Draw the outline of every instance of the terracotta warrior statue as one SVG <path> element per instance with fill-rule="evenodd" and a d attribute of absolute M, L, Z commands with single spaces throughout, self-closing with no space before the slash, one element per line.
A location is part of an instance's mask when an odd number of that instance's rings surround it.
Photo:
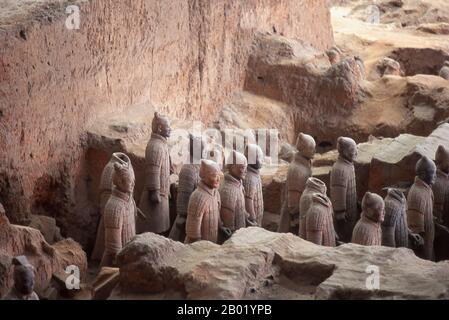
<path fill-rule="evenodd" d="M 449 80 L 449 61 L 445 61 L 444 64 L 439 73 L 439 76 L 447 80 Z"/>
<path fill-rule="evenodd" d="M 152 124 L 152 134 L 146 148 L 145 157 L 145 182 L 144 189 L 141 196 L 139 206 L 146 218 L 138 221 L 138 233 L 151 232 L 158 234 L 165 234 L 170 228 L 169 204 L 170 176 L 170 158 L 167 140 L 170 136 L 171 130 L 169 119 L 155 112 Z"/>
<path fill-rule="evenodd" d="M 176 241 L 184 242 L 186 234 L 186 226 L 187 212 L 189 201 L 191 195 L 197 187 L 200 180 L 199 174 L 200 168 L 200 163 L 202 155 L 203 145 L 201 137 L 196 137 L 190 134 L 189 139 L 189 162 L 183 165 L 180 171 L 176 203 L 177 211 L 177 216 L 170 233 L 169 238 Z"/>
<path fill-rule="evenodd" d="M 220 209 L 221 205 L 220 194 L 217 189 L 219 187 L 222 174 L 220 167 L 217 163 L 211 160 L 202 159 L 199 174 L 201 180 L 196 189 L 191 196 L 188 205 L 186 225 L 186 234 L 185 243 L 192 243 L 201 240 L 205 240 L 218 243 L 219 239 L 219 231 L 223 232 L 227 237 L 231 237 L 231 230 L 224 227 L 220 217 Z"/>
<path fill-rule="evenodd" d="M 25 256 L 18 256 L 13 259 L 14 271 L 14 286 L 9 293 L 5 296 L 4 300 L 39 300 L 38 295 L 34 292 L 35 278 L 35 272 L 34 267 L 30 264 Z"/>
<path fill-rule="evenodd" d="M 392 247 L 406 247 L 421 245 L 423 244 L 423 240 L 421 236 L 413 233 L 409 230 L 407 222 L 407 212 L 406 214 L 407 206 L 405 195 L 399 189 L 389 188 L 386 196 L 384 200 L 385 204 L 385 216 L 382 225 L 382 245 Z M 408 241 L 412 241 L 410 246 Z"/>
<path fill-rule="evenodd" d="M 436 167 L 433 161 L 424 156 L 417 162 L 416 169 L 416 174 L 415 181 L 408 194 L 407 201 L 407 215 L 408 225 L 412 232 L 421 235 L 424 240 L 424 246 L 415 250 L 416 255 L 424 259 L 433 260 L 433 245 L 435 232 L 435 228 L 433 214 L 433 203 L 434 199 L 432 187 L 436 179 Z"/>
<path fill-rule="evenodd" d="M 298 151 L 295 155 L 293 162 L 289 166 L 287 175 L 285 201 L 281 214 L 278 232 L 289 233 L 297 234 L 299 229 L 299 204 L 300 198 L 306 186 L 306 181 L 312 174 L 312 162 L 315 152 L 316 143 L 312 136 L 302 133 L 300 133 L 297 138 L 296 147 Z"/>
<path fill-rule="evenodd" d="M 435 158 L 435 162 L 437 169 L 436 176 L 436 180 L 432 188 L 434 195 L 434 216 L 439 224 L 443 224 L 449 228 L 449 160 L 449 149 L 445 148 L 444 146 L 440 145 L 436 152 Z"/>
<path fill-rule="evenodd" d="M 381 246 L 382 242 L 382 233 L 381 224 L 384 220 L 385 208 L 384 200 L 378 194 L 367 192 L 362 199 L 362 212 L 361 217 L 354 228 L 351 242 L 362 245 L 371 246 Z"/>
<path fill-rule="evenodd" d="M 306 225 L 306 240 L 314 243 L 318 245 L 333 247 L 336 247 L 336 236 L 333 224 L 333 213 L 331 201 L 324 193 L 313 193 L 311 196 L 311 202 L 304 221 Z"/>
<path fill-rule="evenodd" d="M 244 191 L 242 181 L 245 177 L 247 169 L 247 162 L 245 156 L 237 151 L 233 150 L 227 160 L 227 169 L 228 171 L 225 176 L 224 180 L 219 189 L 221 200 L 221 206 L 220 215 L 224 226 L 228 228 L 233 232 L 234 232 L 241 228 L 255 225 L 255 221 L 250 221 L 249 213 L 246 211 Z"/>
<path fill-rule="evenodd" d="M 306 239 L 306 216 L 308 211 L 312 204 L 312 199 L 314 194 L 318 193 L 319 194 L 326 195 L 327 190 L 326 186 L 324 182 L 314 177 L 311 177 L 307 179 L 305 188 L 300 198 L 299 207 L 300 214 L 299 229 L 299 235 L 302 239 Z"/>
<path fill-rule="evenodd" d="M 354 162 L 357 156 L 357 145 L 353 139 L 345 137 L 339 137 L 337 143 L 337 147 L 339 155 L 338 159 L 333 166 L 330 177 L 330 195 L 333 206 L 335 217 L 335 229 L 340 240 L 344 242 L 349 242 L 351 238 L 352 232 L 358 216 L 357 203 L 357 198 Z"/>
<path fill-rule="evenodd" d="M 104 213 L 105 241 L 105 249 L 101 263 L 101 267 L 108 266 L 110 267 L 115 265 L 115 259 L 120 250 L 136 235 L 136 222 L 137 209 L 132 198 L 135 181 L 134 173 L 130 168 L 129 164 L 125 163 L 114 163 L 113 182 L 114 186 L 110 197 L 105 207 Z"/>
<path fill-rule="evenodd" d="M 243 183 L 245 194 L 245 203 L 246 209 L 249 214 L 251 220 L 256 222 L 257 226 L 262 227 L 262 222 L 264 210 L 264 206 L 262 190 L 262 183 L 259 170 L 260 171 L 263 161 L 263 153 L 261 148 L 255 144 L 248 144 L 245 149 L 245 153 L 248 163 L 246 176 L 243 181 Z"/>
<path fill-rule="evenodd" d="M 104 252 L 104 224 L 103 215 L 105 206 L 112 192 L 113 184 L 113 179 L 112 179 L 114 168 L 114 163 L 127 163 L 133 176 L 134 172 L 131 161 L 127 155 L 123 153 L 118 152 L 112 154 L 111 158 L 103 170 L 100 181 L 100 220 L 97 231 L 97 235 L 94 249 L 91 258 L 94 260 L 101 260 Z"/>

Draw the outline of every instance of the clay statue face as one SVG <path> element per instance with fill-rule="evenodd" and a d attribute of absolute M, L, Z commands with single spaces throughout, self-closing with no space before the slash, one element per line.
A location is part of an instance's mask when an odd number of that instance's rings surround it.
<path fill-rule="evenodd" d="M 241 180 L 245 178 L 247 170 L 247 165 L 245 164 L 233 164 L 229 166 L 229 172 L 234 178 L 239 179 Z"/>
<path fill-rule="evenodd" d="M 158 126 L 158 134 L 166 138 L 169 138 L 171 134 L 171 128 L 170 123 L 167 118 L 165 121 L 161 121 L 161 122 Z"/>
<path fill-rule="evenodd" d="M 162 115 L 155 111 L 154 116 L 151 126 L 152 126 L 152 132 L 160 135 L 166 138 L 169 138 L 171 133 L 171 129 L 170 122 L 168 118 Z"/>
<path fill-rule="evenodd" d="M 223 175 L 218 164 L 215 161 L 211 160 L 203 159 L 201 161 L 199 175 L 203 183 L 204 183 L 210 188 L 215 189 L 219 187 L 221 179 Z"/>
<path fill-rule="evenodd" d="M 244 154 L 241 153 L 234 150 L 229 154 L 229 155 L 227 159 L 227 165 L 229 174 L 235 178 L 241 180 L 245 178 L 247 170 L 247 160 Z"/>
<path fill-rule="evenodd" d="M 27 295 L 31 294 L 34 290 L 35 280 L 34 270 L 33 267 L 29 266 L 16 266 L 14 272 L 15 287 L 18 292 L 23 295 Z"/>
<path fill-rule="evenodd" d="M 340 137 L 337 142 L 337 148 L 340 155 L 341 156 L 345 159 L 351 162 L 355 161 L 358 155 L 357 146 L 354 140 L 350 138 L 342 137 Z"/>
<path fill-rule="evenodd" d="M 204 177 L 203 181 L 209 188 L 216 189 L 220 186 L 220 183 L 222 175 L 221 172 L 214 172 L 209 174 L 205 177 Z"/>

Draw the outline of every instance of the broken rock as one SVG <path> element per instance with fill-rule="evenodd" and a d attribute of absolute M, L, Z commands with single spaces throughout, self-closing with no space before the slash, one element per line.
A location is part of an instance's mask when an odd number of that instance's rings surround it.
<path fill-rule="evenodd" d="M 346 244 L 336 248 L 318 246 L 291 234 L 274 233 L 257 227 L 252 227 L 239 230 L 226 242 L 221 246 L 205 241 L 200 241 L 191 245 L 182 244 L 151 233 L 139 235 L 123 249 L 119 255 L 120 277 L 120 289 L 113 298 L 125 298 L 129 295 L 139 293 L 147 299 L 163 296 L 168 299 L 175 297 L 187 299 L 258 299 L 262 298 L 319 299 L 449 299 L 449 261 L 437 263 L 418 259 L 410 249 L 373 246 L 369 247 L 352 244 Z M 372 290 L 365 285 L 369 275 L 367 267 L 373 265 L 379 268 L 380 290 Z"/>

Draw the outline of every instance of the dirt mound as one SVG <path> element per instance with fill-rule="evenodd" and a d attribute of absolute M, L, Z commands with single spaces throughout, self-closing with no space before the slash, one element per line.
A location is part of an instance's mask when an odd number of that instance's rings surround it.
<path fill-rule="evenodd" d="M 191 245 L 185 245 L 151 233 L 139 235 L 121 251 L 118 258 L 120 269 L 120 286 L 112 295 L 111 299 L 126 299 L 130 297 L 142 299 L 318 299 L 440 299 L 448 298 L 449 278 L 448 262 L 434 263 L 417 258 L 411 250 L 403 248 L 399 249 L 376 246 L 372 247 L 347 244 L 337 248 L 331 248 L 315 245 L 291 234 L 274 233 L 258 228 L 253 227 L 238 230 L 231 238 L 221 246 L 205 241 L 201 241 Z M 372 290 L 366 285 L 370 272 L 369 265 L 379 271 L 380 283 L 380 290 Z"/>

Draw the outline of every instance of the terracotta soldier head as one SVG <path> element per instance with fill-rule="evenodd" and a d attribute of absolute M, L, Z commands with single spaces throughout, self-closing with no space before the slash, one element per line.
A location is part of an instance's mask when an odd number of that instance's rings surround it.
<path fill-rule="evenodd" d="M 154 112 L 154 117 L 152 121 L 152 132 L 160 135 L 166 138 L 170 137 L 171 131 L 170 121 L 169 120 L 166 116 L 162 115 L 157 112 Z"/>
<path fill-rule="evenodd" d="M 312 159 L 314 157 L 315 153 L 316 144 L 314 138 L 311 136 L 303 133 L 299 133 L 296 143 L 296 147 L 299 153 L 303 156 L 308 159 Z"/>
<path fill-rule="evenodd" d="M 438 169 L 444 172 L 445 173 L 449 173 L 449 149 L 445 148 L 444 146 L 440 145 L 437 150 L 436 152 L 435 159 L 435 163 Z"/>
<path fill-rule="evenodd" d="M 416 167 L 416 175 L 423 181 L 429 185 L 433 185 L 435 183 L 436 177 L 436 168 L 435 164 L 432 160 L 425 156 L 424 156 L 417 162 Z"/>
<path fill-rule="evenodd" d="M 234 150 L 233 150 L 229 156 L 227 160 L 227 167 L 230 175 L 239 180 L 241 180 L 245 178 L 247 169 L 247 161 L 245 156 L 241 153 Z"/>
<path fill-rule="evenodd" d="M 130 169 L 128 163 L 122 163 L 114 163 L 113 182 L 113 183 L 117 189 L 125 193 L 129 193 L 132 194 L 135 184 L 135 178 L 133 173 Z"/>
<path fill-rule="evenodd" d="M 339 137 L 337 141 L 337 148 L 340 156 L 349 161 L 352 162 L 356 159 L 358 153 L 357 150 L 357 146 L 354 140 L 350 138 L 346 137 Z"/>
<path fill-rule="evenodd" d="M 367 192 L 364 196 L 362 200 L 362 209 L 366 217 L 372 221 L 380 223 L 384 221 L 385 209 L 384 199 L 375 193 Z"/>
<path fill-rule="evenodd" d="M 202 182 L 206 184 L 209 188 L 215 189 L 219 187 L 220 183 L 220 181 L 223 175 L 221 171 L 220 167 L 216 162 L 212 160 L 202 159 L 201 161 L 199 175 Z"/>
<path fill-rule="evenodd" d="M 25 256 L 18 256 L 13 259 L 13 264 L 15 265 L 14 270 L 14 288 L 16 289 L 17 293 L 23 296 L 27 296 L 31 295 L 34 291 L 35 279 L 35 274 L 34 267 L 30 264 Z"/>
<path fill-rule="evenodd" d="M 249 166 L 257 170 L 261 168 L 263 164 L 263 152 L 262 150 L 258 145 L 254 144 L 248 144 L 245 149 L 245 157 L 247 158 L 248 162 L 248 166 Z"/>

